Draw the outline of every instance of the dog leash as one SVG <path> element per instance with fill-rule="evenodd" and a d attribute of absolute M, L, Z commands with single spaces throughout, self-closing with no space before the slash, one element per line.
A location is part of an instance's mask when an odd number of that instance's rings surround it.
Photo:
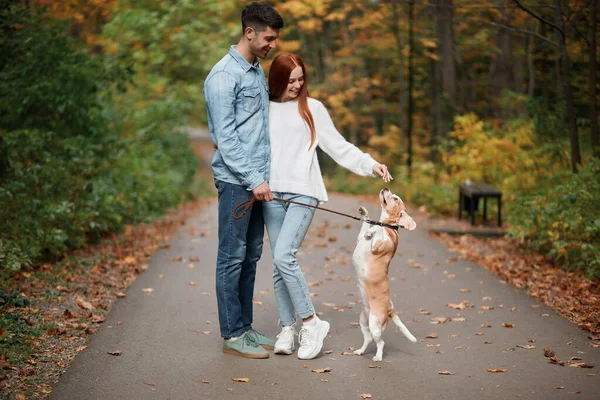
<path fill-rule="evenodd" d="M 368 219 L 364 220 L 361 218 L 347 214 L 324 208 L 290 200 L 274 197 L 274 200 L 280 201 L 313 208 L 343 216 L 359 221 L 366 222 L 372 225 L 376 225 L 396 230 L 400 228 L 404 228 L 404 226 L 394 225 Z M 232 212 L 232 217 L 236 220 L 241 219 L 251 208 L 255 201 L 255 197 L 250 199 L 242 202 L 235 207 Z M 245 205 L 245 207 L 242 211 L 240 215 L 236 215 L 238 209 Z"/>

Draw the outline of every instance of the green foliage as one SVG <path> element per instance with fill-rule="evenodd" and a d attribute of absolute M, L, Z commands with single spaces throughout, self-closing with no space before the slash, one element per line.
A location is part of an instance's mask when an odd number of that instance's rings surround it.
<path fill-rule="evenodd" d="M 519 196 L 512 207 L 508 218 L 511 223 L 511 235 L 530 244 L 564 266 L 583 269 L 589 278 L 600 278 L 600 217 L 598 213 L 600 206 L 600 161 L 594 159 L 582 168 L 578 174 L 569 174 L 551 187 L 540 184 L 541 189 L 529 195 Z"/>
<path fill-rule="evenodd" d="M 24 128 L 50 130 L 63 137 L 74 135 L 84 135 L 89 136 L 101 133 L 105 122 L 100 115 L 102 108 L 98 95 L 109 79 L 109 72 L 98 64 L 102 61 L 90 56 L 84 51 L 73 51 L 73 42 L 65 33 L 67 27 L 65 23 L 49 19 L 17 5 L 0 9 L 0 32 L 4 33 L 0 55 L 0 86 L 0 125 L 7 131 Z"/>
<path fill-rule="evenodd" d="M 69 249 L 82 247 L 103 234 L 121 229 L 125 224 L 149 220 L 192 195 L 190 188 L 195 176 L 197 161 L 190 147 L 187 135 L 177 130 L 182 123 L 182 104 L 167 97 L 140 106 L 139 99 L 144 97 L 144 92 L 133 90 L 122 93 L 128 83 L 127 66 L 110 57 L 95 56 L 80 50 L 67 37 L 66 26 L 13 5 L 2 10 L 4 19 L 0 19 L 0 31 L 8 32 L 8 46 L 4 47 L 0 56 L 4 65 L 0 72 L 0 118 L 3 127 L 0 136 L 0 269 L 17 270 L 22 266 L 58 256 Z"/>
<path fill-rule="evenodd" d="M 206 123 L 205 107 L 202 92 L 203 81 L 212 67 L 226 52 L 231 42 L 232 33 L 240 30 L 239 26 L 232 27 L 222 22 L 223 14 L 233 9 L 232 0 L 212 0 L 204 1 L 190 0 L 151 2 L 142 2 L 135 0 L 121 0 L 112 20 L 104 28 L 102 36 L 107 41 L 106 52 L 120 62 L 132 66 L 137 75 L 136 91 L 145 95 L 140 100 L 146 102 L 166 98 L 184 104 L 186 113 L 200 123 Z"/>

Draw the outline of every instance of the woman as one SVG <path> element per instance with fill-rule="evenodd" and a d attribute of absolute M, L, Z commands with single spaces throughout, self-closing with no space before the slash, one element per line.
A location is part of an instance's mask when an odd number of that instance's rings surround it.
<path fill-rule="evenodd" d="M 361 176 L 380 176 L 388 183 L 392 178 L 385 165 L 377 163 L 373 158 L 345 140 L 335 127 L 327 111 L 321 102 L 308 97 L 305 67 L 301 59 L 296 55 L 284 53 L 277 56 L 272 63 L 269 75 L 270 104 L 269 115 L 269 126 L 271 146 L 271 164 L 269 185 L 275 197 L 315 206 L 328 200 L 316 153 L 317 146 L 330 156 L 340 165 Z M 274 288 L 282 326 L 282 330 L 275 345 L 275 354 L 292 354 L 295 349 L 295 325 L 297 315 L 304 321 L 299 336 L 298 359 L 312 359 L 319 354 L 330 326 L 329 322 L 319 319 L 316 315 L 305 279 L 295 257 L 312 220 L 315 209 L 276 200 L 263 203 L 264 217 L 272 250 L 274 269 Z"/>

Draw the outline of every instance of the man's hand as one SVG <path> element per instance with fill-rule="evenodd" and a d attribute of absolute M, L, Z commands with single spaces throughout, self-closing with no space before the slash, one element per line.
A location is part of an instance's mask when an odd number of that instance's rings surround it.
<path fill-rule="evenodd" d="M 252 190 L 255 200 L 262 201 L 268 201 L 266 202 L 272 201 L 274 197 L 270 189 L 270 188 L 266 182 L 264 182 Z"/>
<path fill-rule="evenodd" d="M 381 176 L 384 181 L 384 182 L 388 183 L 389 182 L 393 179 L 387 168 L 387 166 L 382 164 L 375 164 L 373 167 L 373 173 L 374 173 Z"/>

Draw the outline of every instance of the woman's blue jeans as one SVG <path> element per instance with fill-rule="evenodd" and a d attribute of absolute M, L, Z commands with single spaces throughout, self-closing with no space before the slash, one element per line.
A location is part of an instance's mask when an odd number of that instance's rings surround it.
<path fill-rule="evenodd" d="M 275 294 L 279 311 L 281 324 L 285 326 L 293 325 L 296 321 L 296 314 L 303 319 L 312 316 L 315 312 L 305 278 L 297 262 L 296 254 L 307 232 L 316 209 L 275 200 L 262 203 L 265 221 L 272 251 L 274 269 L 273 273 Z M 273 192 L 275 197 L 296 201 L 316 206 L 318 201 L 312 197 L 288 193 Z"/>
<path fill-rule="evenodd" d="M 216 270 L 216 290 L 221 336 L 226 339 L 239 336 L 251 328 L 253 317 L 253 296 L 257 262 L 260 258 L 262 252 L 264 229 L 263 210 L 260 202 L 256 202 L 250 211 L 238 220 L 232 219 L 232 210 L 240 203 L 253 197 L 253 193 L 242 186 L 215 180 L 215 185 L 218 191 L 218 236 L 219 240 Z"/>

